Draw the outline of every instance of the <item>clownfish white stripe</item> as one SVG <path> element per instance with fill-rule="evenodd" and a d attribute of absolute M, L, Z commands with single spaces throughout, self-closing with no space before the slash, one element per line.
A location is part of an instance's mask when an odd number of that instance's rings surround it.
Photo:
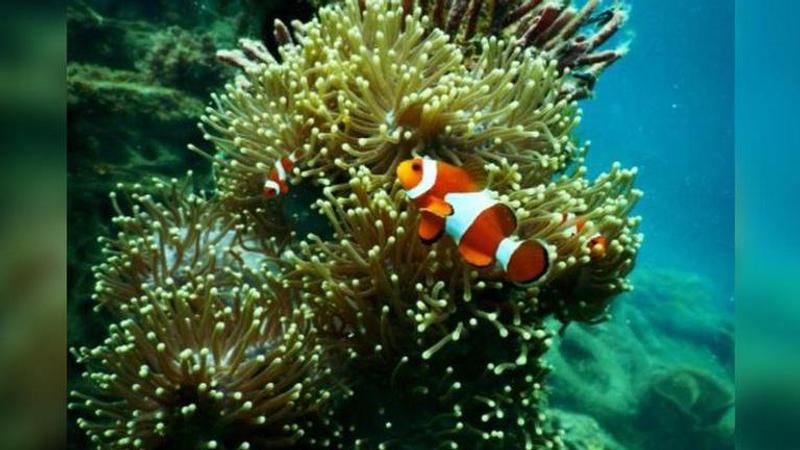
<path fill-rule="evenodd" d="M 276 182 L 272 180 L 268 179 L 264 181 L 264 189 L 272 189 L 275 193 L 277 196 L 280 192 L 280 185 Z"/>
<path fill-rule="evenodd" d="M 445 232 L 458 244 L 480 214 L 497 204 L 498 202 L 492 192 L 487 190 L 477 192 L 459 193 L 450 193 L 444 196 L 444 200 L 451 205 L 455 213 L 447 218 L 445 225 Z"/>
<path fill-rule="evenodd" d="M 435 160 L 424 158 L 422 161 L 423 166 L 422 171 L 422 180 L 413 188 L 406 191 L 407 195 L 410 199 L 415 199 L 423 195 L 433 187 L 436 181 L 437 175 L 437 163 Z"/>
<path fill-rule="evenodd" d="M 511 258 L 517 249 L 523 242 L 513 237 L 505 237 L 500 243 L 495 253 L 495 258 L 501 265 L 504 271 L 508 271 L 508 265 Z"/>
<path fill-rule="evenodd" d="M 274 163 L 274 167 L 276 168 L 279 180 L 284 181 L 286 178 L 286 173 L 283 165 L 283 161 L 280 159 Z"/>

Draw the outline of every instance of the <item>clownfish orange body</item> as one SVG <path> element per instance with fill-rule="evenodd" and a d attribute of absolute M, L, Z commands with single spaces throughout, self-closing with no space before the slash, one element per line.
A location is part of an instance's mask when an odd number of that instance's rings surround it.
<path fill-rule="evenodd" d="M 297 155 L 293 152 L 287 157 L 281 158 L 275 162 L 268 176 L 264 181 L 263 190 L 263 195 L 268 198 L 273 198 L 281 194 L 287 193 L 289 186 L 287 180 L 293 169 L 297 160 Z"/>
<path fill-rule="evenodd" d="M 603 235 L 596 233 L 588 238 L 587 245 L 593 258 L 597 259 L 605 257 L 607 240 Z M 572 225 L 568 227 L 564 230 L 564 234 L 568 237 L 574 236 L 580 233 L 584 228 L 586 224 L 586 220 L 580 217 L 576 217 L 574 213 L 562 213 L 561 218 L 561 223 L 563 224 L 569 221 L 575 221 Z"/>
<path fill-rule="evenodd" d="M 397 176 L 407 195 L 421 211 L 419 236 L 426 243 L 433 243 L 446 233 L 455 241 L 464 260 L 475 267 L 487 267 L 498 261 L 509 280 L 518 283 L 531 283 L 542 279 L 548 271 L 550 263 L 547 249 L 541 242 L 532 240 L 521 241 L 514 235 L 517 225 L 516 216 L 509 206 L 499 201 L 494 193 L 483 188 L 484 172 L 475 165 L 459 167 L 431 159 L 419 157 L 399 163 Z"/>

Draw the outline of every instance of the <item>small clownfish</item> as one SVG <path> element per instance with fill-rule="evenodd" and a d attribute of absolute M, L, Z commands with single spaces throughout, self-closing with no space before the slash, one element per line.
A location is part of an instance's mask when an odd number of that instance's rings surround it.
<path fill-rule="evenodd" d="M 487 267 L 498 261 L 510 281 L 522 284 L 535 282 L 543 278 L 549 270 L 550 262 L 547 249 L 543 243 L 535 240 L 519 240 L 514 234 L 517 227 L 516 216 L 511 208 L 498 200 L 495 193 L 484 188 L 485 173 L 479 163 L 469 163 L 462 168 L 432 159 L 418 157 L 400 163 L 397 168 L 397 176 L 407 195 L 421 211 L 421 219 L 418 234 L 424 243 L 433 243 L 446 233 L 455 241 L 464 260 L 475 267 Z"/>
<path fill-rule="evenodd" d="M 607 240 L 604 236 L 599 234 L 594 234 L 589 240 L 587 244 L 590 250 L 590 254 L 592 258 L 599 259 L 605 257 Z"/>
<path fill-rule="evenodd" d="M 267 198 L 273 198 L 281 194 L 287 193 L 289 188 L 287 180 L 293 169 L 297 160 L 296 152 L 292 152 L 288 157 L 281 158 L 274 163 L 268 177 L 265 179 L 263 187 L 263 195 Z"/>
<path fill-rule="evenodd" d="M 590 250 L 590 254 L 592 258 L 599 259 L 605 257 L 607 240 L 601 233 L 595 233 L 594 235 L 590 236 L 587 242 L 587 246 Z M 573 224 L 565 229 L 564 232 L 565 236 L 570 237 L 577 235 L 583 230 L 586 224 L 586 220 L 580 217 L 576 218 L 575 214 L 571 213 L 561 213 L 561 223 L 563 224 L 571 220 L 575 220 Z"/>

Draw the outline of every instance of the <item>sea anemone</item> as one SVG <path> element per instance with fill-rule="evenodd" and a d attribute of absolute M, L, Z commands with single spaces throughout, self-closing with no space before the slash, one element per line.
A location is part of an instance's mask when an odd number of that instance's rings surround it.
<path fill-rule="evenodd" d="M 266 210 L 229 212 L 217 201 L 193 192 L 192 172 L 182 180 L 159 180 L 130 186 L 118 185 L 119 192 L 112 192 L 110 196 L 116 215 L 112 221 L 119 231 L 112 237 L 99 237 L 105 260 L 93 268 L 95 279 L 94 300 L 114 313 L 126 316 L 131 305 L 135 305 L 140 295 L 159 286 L 174 285 L 208 275 L 215 276 L 215 286 L 236 286 L 265 263 L 276 264 L 282 241 L 277 239 L 280 223 L 273 211 Z"/>
<path fill-rule="evenodd" d="M 349 369 L 354 372 L 352 405 L 336 413 L 348 423 L 355 423 L 359 442 L 391 446 L 449 446 L 453 448 L 537 448 L 543 448 L 557 438 L 540 411 L 537 399 L 542 398 L 541 382 L 548 370 L 540 358 L 550 344 L 550 333 L 545 328 L 536 305 L 508 288 L 498 269 L 474 269 L 463 262 L 454 243 L 444 239 L 429 247 L 421 243 L 415 231 L 419 220 L 398 185 L 386 192 L 379 178 L 364 167 L 351 170 L 349 185 L 328 188 L 315 206 L 335 229 L 335 241 L 325 241 L 312 235 L 286 258 L 296 266 L 283 279 L 302 293 L 303 302 L 313 311 L 314 321 L 322 339 L 350 358 Z M 361 415 L 366 400 L 379 414 Z M 378 392 L 393 392 L 377 400 Z M 408 408 L 414 409 L 413 418 L 408 418 Z"/>
<path fill-rule="evenodd" d="M 553 313 L 565 323 L 571 321 L 594 322 L 607 319 L 606 309 L 611 300 L 619 293 L 633 289 L 626 277 L 632 268 L 644 235 L 636 232 L 642 218 L 629 215 L 643 193 L 632 186 L 638 169 L 624 169 L 616 162 L 609 172 L 601 173 L 593 182 L 584 178 L 586 167 L 580 166 L 550 183 L 533 188 L 512 191 L 508 196 L 513 205 L 518 205 L 519 231 L 521 237 L 540 239 L 551 247 L 554 257 L 551 270 L 546 279 L 534 293 L 543 313 Z M 595 239 L 602 239 L 602 248 L 595 248 Z"/>
<path fill-rule="evenodd" d="M 474 269 L 462 263 L 456 247 L 445 240 L 432 247 L 421 244 L 416 231 L 418 216 L 410 211 L 401 189 L 384 190 L 379 179 L 363 168 L 351 170 L 352 179 L 347 186 L 326 189 L 324 198 L 317 201 L 315 206 L 331 224 L 335 232 L 334 241 L 324 241 L 313 234 L 299 244 L 297 252 L 286 257 L 295 267 L 287 275 L 297 286 L 305 302 L 318 312 L 320 332 L 345 342 L 357 356 L 404 353 L 411 346 L 417 345 L 415 336 L 433 335 L 438 338 L 449 335 L 456 330 L 445 328 L 444 319 L 454 313 L 457 301 L 471 301 L 474 291 L 485 289 L 488 284 L 477 279 Z"/>
<path fill-rule="evenodd" d="M 318 19 L 296 25 L 295 39 L 279 47 L 280 61 L 255 42 L 243 40 L 244 51 L 222 54 L 245 69 L 239 83 L 228 85 L 225 93 L 216 97 L 200 123 L 206 138 L 216 145 L 219 187 L 225 197 L 250 198 L 260 195 L 263 181 L 274 162 L 294 152 L 302 159 L 294 171 L 295 177 L 315 177 L 323 186 L 345 181 L 348 168 L 364 165 L 390 183 L 395 164 L 416 152 L 458 163 L 471 156 L 498 163 L 503 170 L 515 166 L 525 186 L 537 185 L 567 165 L 578 152 L 570 134 L 579 119 L 579 112 L 556 61 L 493 36 L 479 40 L 477 54 L 467 55 L 444 31 L 430 25 L 430 20 L 418 6 L 405 15 L 398 0 L 374 0 L 361 5 L 355 0 L 322 8 Z"/>
<path fill-rule="evenodd" d="M 136 313 L 109 328 L 110 335 L 98 347 L 73 349 L 78 361 L 88 367 L 83 377 L 89 386 L 85 392 L 72 392 L 71 408 L 87 411 L 77 422 L 97 448 L 206 448 L 235 449 L 289 447 L 302 438 L 313 440 L 315 427 L 324 422 L 319 410 L 332 394 L 325 382 L 330 373 L 320 346 L 302 308 L 289 310 L 286 293 L 244 283 L 238 288 L 217 288 L 210 273 L 179 284 L 168 284 L 148 289 L 139 297 Z"/>
<path fill-rule="evenodd" d="M 281 240 L 276 239 L 272 220 L 248 212 L 230 213 L 218 201 L 193 193 L 191 176 L 184 179 L 124 186 L 110 197 L 117 213 L 114 223 L 120 230 L 114 238 L 100 238 L 106 260 L 94 268 L 97 283 L 92 298 L 121 320 L 109 327 L 110 336 L 98 347 L 73 350 L 79 363 L 85 364 L 86 393 L 73 393 L 73 407 L 90 413 L 78 421 L 97 448 L 262 448 L 266 446 L 289 446 L 302 437 L 309 442 L 331 439 L 329 429 L 324 436 L 309 432 L 327 420 L 320 408 L 330 397 L 329 368 L 305 307 L 294 307 L 294 295 L 279 284 Z"/>

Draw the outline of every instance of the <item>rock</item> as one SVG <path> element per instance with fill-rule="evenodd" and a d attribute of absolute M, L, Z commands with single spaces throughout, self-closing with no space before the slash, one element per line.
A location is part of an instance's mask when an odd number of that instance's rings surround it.
<path fill-rule="evenodd" d="M 568 450 L 623 450 L 626 448 L 617 442 L 600 426 L 596 420 L 589 416 L 563 410 L 553 410 L 549 413 L 555 418 L 555 422 L 565 433 L 564 438 L 565 448 Z"/>
<path fill-rule="evenodd" d="M 645 441 L 647 449 L 677 449 L 715 450 L 732 449 L 734 444 L 732 424 L 721 423 L 733 406 L 734 400 L 731 390 L 721 382 L 708 373 L 694 369 L 678 369 L 665 375 L 654 377 L 640 404 L 637 423 L 643 429 L 648 430 Z"/>
<path fill-rule="evenodd" d="M 176 89 L 154 85 L 147 80 L 144 75 L 133 71 L 117 70 L 102 66 L 73 63 L 67 67 L 67 107 L 75 113 L 90 115 L 112 115 L 117 118 L 134 118 L 151 121 L 161 124 L 196 122 L 196 117 L 202 112 L 203 102 Z"/>
<path fill-rule="evenodd" d="M 666 448 L 699 450 L 728 448 L 734 427 L 724 420 L 731 413 L 733 384 L 732 379 L 732 315 L 721 306 L 725 300 L 717 298 L 708 280 L 694 274 L 684 274 L 678 271 L 650 270 L 639 267 L 634 282 L 636 289 L 615 303 L 610 321 L 594 326 L 570 324 L 546 357 L 554 367 L 549 381 L 552 406 L 590 416 L 617 441 L 630 448 L 649 450 Z M 698 443 L 686 440 L 688 435 Z"/>

